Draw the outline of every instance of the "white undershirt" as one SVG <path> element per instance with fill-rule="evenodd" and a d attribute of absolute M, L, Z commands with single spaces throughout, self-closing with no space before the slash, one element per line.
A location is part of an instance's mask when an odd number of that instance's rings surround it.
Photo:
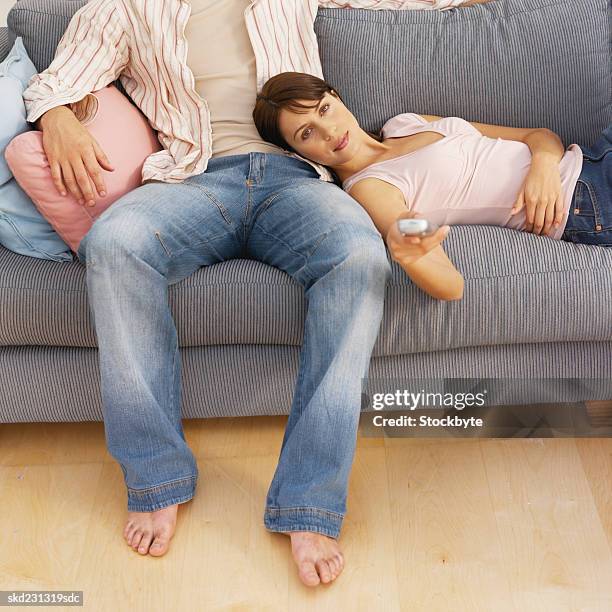
<path fill-rule="evenodd" d="M 252 0 L 191 0 L 192 10 L 185 31 L 188 48 L 187 64 L 194 74 L 196 89 L 199 95 L 207 101 L 211 115 L 212 134 L 212 157 L 240 154 L 256 151 L 280 153 L 284 150 L 261 139 L 253 120 L 252 113 L 256 98 L 256 61 L 244 18 L 244 11 Z"/>

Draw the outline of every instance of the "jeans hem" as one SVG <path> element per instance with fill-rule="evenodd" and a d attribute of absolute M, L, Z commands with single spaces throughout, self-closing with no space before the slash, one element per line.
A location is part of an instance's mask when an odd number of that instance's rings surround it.
<path fill-rule="evenodd" d="M 162 509 L 169 506 L 188 501 L 193 498 L 195 491 L 197 480 L 197 475 L 167 483 L 143 490 L 127 489 L 128 505 L 128 511 L 133 512 L 151 512 Z"/>
<path fill-rule="evenodd" d="M 308 507 L 274 508 L 267 507 L 264 514 L 264 525 L 269 531 L 282 533 L 296 531 L 306 531 L 318 533 L 325 535 L 334 539 L 338 539 L 343 521 L 343 515 L 332 511 L 316 508 Z"/>

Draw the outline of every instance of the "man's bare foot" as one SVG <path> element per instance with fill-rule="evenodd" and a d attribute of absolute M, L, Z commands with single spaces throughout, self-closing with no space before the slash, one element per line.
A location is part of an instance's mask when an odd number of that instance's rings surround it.
<path fill-rule="evenodd" d="M 301 580 L 306 586 L 316 586 L 321 582 L 329 583 L 336 579 L 342 571 L 344 566 L 344 558 L 336 539 L 315 532 L 301 531 L 295 532 L 287 532 L 291 539 L 292 553 L 298 567 L 298 573 Z"/>
<path fill-rule="evenodd" d="M 167 552 L 170 540 L 173 537 L 176 525 L 178 504 L 170 506 L 153 512 L 129 512 L 126 526 L 123 534 L 126 541 L 133 549 L 143 555 L 162 556 Z"/>

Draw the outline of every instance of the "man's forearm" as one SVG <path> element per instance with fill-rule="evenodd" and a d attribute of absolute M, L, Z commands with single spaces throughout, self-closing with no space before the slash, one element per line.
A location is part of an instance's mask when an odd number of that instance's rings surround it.
<path fill-rule="evenodd" d="M 36 129 L 40 131 L 44 131 L 45 123 L 49 118 L 62 113 L 66 111 L 62 110 L 65 109 L 69 112 L 72 113 L 72 112 L 68 105 L 60 105 L 49 110 L 42 115 L 34 124 Z"/>
<path fill-rule="evenodd" d="M 46 116 L 49 111 L 48 110 L 46 114 L 45 112 L 35 123 L 35 129 L 39 131 L 43 131 L 44 128 L 43 123 L 43 118 Z"/>

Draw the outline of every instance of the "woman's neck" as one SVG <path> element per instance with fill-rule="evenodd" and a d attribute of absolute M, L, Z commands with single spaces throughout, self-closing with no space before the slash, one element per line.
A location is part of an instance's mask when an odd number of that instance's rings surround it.
<path fill-rule="evenodd" d="M 357 150 L 356 154 L 349 160 L 345 163 L 330 167 L 336 174 L 341 181 L 345 180 L 376 162 L 390 149 L 389 145 L 378 141 L 362 130 L 354 136 L 359 138 Z"/>

